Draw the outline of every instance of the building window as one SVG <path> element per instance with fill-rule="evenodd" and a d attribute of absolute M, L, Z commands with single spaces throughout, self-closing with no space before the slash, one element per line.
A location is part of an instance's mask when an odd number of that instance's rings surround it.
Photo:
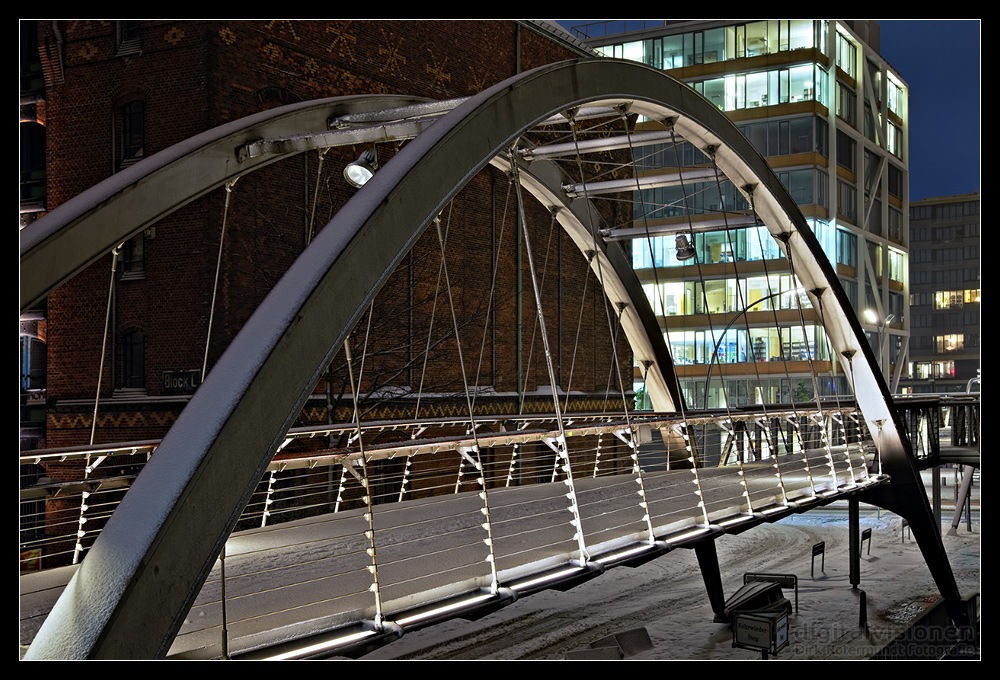
<path fill-rule="evenodd" d="M 890 292 L 889 295 L 889 312 L 894 318 L 894 322 L 902 324 L 905 320 L 905 313 L 904 298 L 902 294 Z"/>
<path fill-rule="evenodd" d="M 935 350 L 936 353 L 943 353 L 964 350 L 964 334 L 949 334 L 947 335 L 934 336 Z"/>
<path fill-rule="evenodd" d="M 20 357 L 21 371 L 20 386 L 22 392 L 41 390 L 46 388 L 46 343 L 38 338 L 22 335 L 20 339 Z"/>
<path fill-rule="evenodd" d="M 826 74 L 821 68 L 811 63 L 786 69 L 725 76 L 709 80 L 689 83 L 691 87 L 711 101 L 721 110 L 728 111 L 792 102 L 809 101 L 815 100 L 827 106 L 825 87 Z"/>
<path fill-rule="evenodd" d="M 855 157 L 856 143 L 851 137 L 842 131 L 838 131 L 836 136 L 837 142 L 837 160 L 838 164 L 852 172 L 855 170 Z"/>
<path fill-rule="evenodd" d="M 939 291 L 934 293 L 934 305 L 935 309 L 942 309 L 961 308 L 963 304 L 963 291 Z"/>
<path fill-rule="evenodd" d="M 877 144 L 877 127 L 870 104 L 869 105 L 866 101 L 864 109 L 864 134 L 867 139 Z"/>
<path fill-rule="evenodd" d="M 680 140 L 676 145 L 672 144 L 657 144 L 640 147 L 635 149 L 635 162 L 637 170 L 658 170 L 663 168 L 683 167 L 689 167 L 695 165 L 709 164 L 710 160 L 703 152 L 689 142 Z"/>
<path fill-rule="evenodd" d="M 855 117 L 856 97 L 854 91 L 839 81 L 836 81 L 836 115 L 853 127 L 855 126 Z"/>
<path fill-rule="evenodd" d="M 856 78 L 857 47 L 851 41 L 842 34 L 838 33 L 836 46 L 837 50 L 836 59 L 836 66 L 852 78 Z"/>
<path fill-rule="evenodd" d="M 811 170 L 796 170 L 778 173 L 779 180 L 784 184 L 790 194 L 798 205 L 822 204 L 822 200 L 817 197 L 816 186 L 819 175 Z"/>
<path fill-rule="evenodd" d="M 889 276 L 890 280 L 902 283 L 907 280 L 906 263 L 906 254 L 889 247 L 888 252 Z"/>
<path fill-rule="evenodd" d="M 896 125 L 890 122 L 888 124 L 887 141 L 887 150 L 891 153 L 899 158 L 902 158 L 902 129 Z"/>
<path fill-rule="evenodd" d="M 857 297 L 858 286 L 856 280 L 841 278 L 839 280 L 844 290 L 853 309 L 857 311 Z"/>
<path fill-rule="evenodd" d="M 870 260 L 876 276 L 880 281 L 883 273 L 882 266 L 882 246 L 874 242 L 866 240 Z M 874 305 L 874 300 L 871 301 Z"/>
<path fill-rule="evenodd" d="M 44 210 L 46 205 L 47 183 L 46 154 L 46 131 L 44 126 L 35 122 L 26 122 L 21 124 L 20 147 L 20 199 L 22 212 L 35 212 Z"/>
<path fill-rule="evenodd" d="M 143 278 L 145 274 L 145 266 L 144 255 L 145 237 L 143 232 L 123 243 L 122 251 L 119 257 L 120 270 L 123 279 L 139 278 Z"/>
<path fill-rule="evenodd" d="M 119 109 L 120 119 L 120 168 L 126 167 L 142 159 L 145 154 L 145 105 L 143 101 L 135 100 L 126 104 Z"/>
<path fill-rule="evenodd" d="M 904 102 L 904 91 L 901 85 L 895 82 L 890 74 L 887 81 L 888 101 L 888 106 L 890 111 L 901 117 L 903 116 Z"/>
<path fill-rule="evenodd" d="M 857 192 L 854 186 L 842 181 L 838 181 L 838 199 L 837 214 L 853 222 L 856 220 L 857 202 Z"/>
<path fill-rule="evenodd" d="M 903 172 L 891 163 L 889 163 L 888 166 L 887 176 L 888 180 L 888 190 L 890 195 L 899 198 L 903 198 Z"/>
<path fill-rule="evenodd" d="M 763 156 L 774 156 L 813 152 L 825 154 L 823 134 L 817 135 L 814 130 L 814 117 L 801 117 L 789 119 L 747 124 L 739 127 L 740 131 L 750 140 Z"/>
<path fill-rule="evenodd" d="M 872 191 L 876 184 L 879 178 L 880 162 L 880 157 L 867 149 L 863 149 L 864 167 L 864 188 L 866 195 Z M 881 196 L 881 187 L 878 192 Z"/>
<path fill-rule="evenodd" d="M 902 245 L 904 236 L 903 219 L 903 213 L 890 205 L 888 212 L 889 223 L 888 230 L 888 238 Z"/>
<path fill-rule="evenodd" d="M 849 231 L 843 230 L 837 230 L 837 263 L 854 268 L 857 268 L 857 236 Z"/>
<path fill-rule="evenodd" d="M 116 22 L 117 52 L 117 56 L 121 56 L 131 54 L 137 54 L 141 52 L 141 38 L 139 28 L 140 22 L 136 20 L 121 20 Z"/>
<path fill-rule="evenodd" d="M 867 230 L 871 233 L 881 236 L 883 231 L 882 219 L 881 200 L 876 197 L 870 210 L 867 215 L 868 219 Z"/>
<path fill-rule="evenodd" d="M 140 331 L 132 331 L 124 334 L 121 341 L 121 370 L 120 387 L 126 389 L 145 389 L 145 347 L 144 334 Z"/>

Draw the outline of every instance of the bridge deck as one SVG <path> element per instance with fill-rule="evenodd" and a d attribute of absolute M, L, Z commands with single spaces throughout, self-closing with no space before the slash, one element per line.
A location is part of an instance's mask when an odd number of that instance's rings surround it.
<path fill-rule="evenodd" d="M 230 655 L 235 655 L 374 619 L 377 614 L 365 534 L 368 527 L 364 507 L 234 534 L 228 543 L 226 565 L 226 599 Z M 742 466 L 752 513 L 734 480 L 736 467 L 699 468 L 697 472 L 704 509 L 702 513 L 693 469 L 648 473 L 643 476 L 648 510 L 660 552 L 718 533 L 707 528 L 703 518 L 734 532 L 856 491 L 848 464 L 838 465 L 835 485 L 825 450 L 813 450 L 809 456 L 810 481 L 803 456 L 781 456 Z M 479 493 L 468 492 L 375 506 L 373 516 L 382 617 L 391 621 L 414 607 L 489 588 L 492 580 Z M 488 490 L 499 585 L 516 589 L 525 579 L 581 559 L 563 482 Z M 643 545 L 652 550 L 634 475 L 576 479 L 576 491 L 589 559 Z M 179 658 L 218 658 L 221 654 L 221 582 L 217 563 L 178 634 L 169 655 Z M 28 643 L 76 568 L 69 567 L 21 577 L 21 644 Z M 785 498 L 776 484 L 774 464 L 780 464 Z M 862 467 L 858 483 L 871 484 L 886 480 L 869 477 Z"/>

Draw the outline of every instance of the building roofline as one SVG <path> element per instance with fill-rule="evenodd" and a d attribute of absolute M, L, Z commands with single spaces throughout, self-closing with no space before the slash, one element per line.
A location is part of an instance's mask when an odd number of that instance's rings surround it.
<path fill-rule="evenodd" d="M 978 190 L 970 193 L 932 197 L 928 197 L 917 201 L 910 201 L 910 207 L 927 204 L 936 204 L 961 201 L 974 200 L 980 200 L 980 194 Z"/>
<path fill-rule="evenodd" d="M 554 20 L 541 20 L 537 19 L 529 20 L 517 20 L 518 23 L 562 44 L 566 47 L 577 52 L 582 56 L 587 57 L 598 57 L 597 53 L 585 43 L 572 35 L 564 29 Z"/>

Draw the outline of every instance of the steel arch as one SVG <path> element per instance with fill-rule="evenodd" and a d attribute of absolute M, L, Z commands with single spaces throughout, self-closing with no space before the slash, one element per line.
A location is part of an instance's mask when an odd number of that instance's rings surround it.
<path fill-rule="evenodd" d="M 20 241 L 21 285 L 20 309 L 22 313 L 40 301 L 49 293 L 120 244 L 167 215 L 241 175 L 294 155 L 297 151 L 239 159 L 233 150 L 261 139 L 286 137 L 327 132 L 330 118 L 426 102 L 421 98 L 385 95 L 339 97 L 293 104 L 269 110 L 214 128 L 166 149 L 112 176 L 71 199 L 22 231 Z"/>
<path fill-rule="evenodd" d="M 656 70 L 622 61 L 580 60 L 546 66 L 514 77 L 468 100 L 407 145 L 343 209 L 294 264 L 235 339 L 186 408 L 101 535 L 29 650 L 30 658 L 145 658 L 165 655 L 173 637 L 259 477 L 317 379 L 389 273 L 459 188 L 525 131 L 554 114 L 579 106 L 631 104 L 631 111 L 656 119 L 671 119 L 680 134 L 703 149 L 712 148 L 719 166 L 737 186 L 753 192 L 758 212 L 797 265 L 796 272 L 825 317 L 829 336 L 854 380 L 859 401 L 872 430 L 879 429 L 883 463 L 899 496 L 944 596 L 958 597 L 940 538 L 922 517 L 918 497 L 923 491 L 899 423 L 871 351 L 831 267 L 791 198 L 754 148 L 716 108 L 685 85 Z"/>

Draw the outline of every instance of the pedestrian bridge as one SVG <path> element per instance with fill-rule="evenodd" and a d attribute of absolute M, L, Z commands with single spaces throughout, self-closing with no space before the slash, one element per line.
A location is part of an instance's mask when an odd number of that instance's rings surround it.
<path fill-rule="evenodd" d="M 409 140 L 315 237 L 224 352 L 164 440 L 35 453 L 83 461 L 79 480 L 40 486 L 45 494 L 79 497 L 69 522 L 75 574 L 34 638 L 30 658 L 297 657 L 355 653 L 450 616 L 476 617 L 539 589 L 570 586 L 620 564 L 638 563 L 682 546 L 696 549 L 714 609 L 723 605 L 713 539 L 844 497 L 889 508 L 907 518 L 942 593 L 961 623 L 960 598 L 920 481 L 913 450 L 858 320 L 815 238 L 788 193 L 752 147 L 717 109 L 688 87 L 653 69 L 613 60 L 585 60 L 537 68 L 461 102 L 431 103 L 392 97 L 352 97 L 293 105 L 224 126 L 148 158 L 60 207 L 22 232 L 22 311 L 136 233 L 193 199 L 282 158 L 340 145 Z M 723 224 L 762 224 L 797 286 L 740 303 L 740 314 L 705 315 L 708 328 L 727 328 L 785 296 L 784 316 L 802 319 L 805 306 L 822 324 L 832 350 L 823 362 L 809 343 L 767 369 L 780 372 L 808 368 L 813 394 L 780 403 L 761 397 L 710 411 L 688 402 L 665 336 L 667 317 L 653 312 L 611 225 L 596 207 L 604 196 L 642 195 L 634 159 L 617 168 L 625 183 L 591 171 L 609 154 L 632 158 L 638 144 L 696 145 L 711 163 L 686 177 L 680 163 L 656 185 L 729 184 L 750 202 L 751 210 L 739 215 L 722 212 Z M 549 379 L 514 413 L 490 409 L 504 400 L 479 386 L 475 360 L 483 345 L 460 330 L 449 269 L 449 206 L 472 176 L 490 164 L 511 177 L 512 204 L 537 308 L 538 353 Z M 446 365 L 462 378 L 464 415 L 430 418 L 420 402 L 442 397 L 416 389 L 399 392 L 415 417 L 388 422 L 364 418 L 362 376 L 379 290 L 423 233 L 437 231 L 440 304 L 454 345 Z M 614 367 L 630 354 L 653 411 L 633 409 L 630 376 L 612 370 L 601 413 L 572 408 L 573 381 L 554 370 L 546 325 L 544 265 L 526 227 L 527 201 L 541 203 L 580 250 L 580 264 L 602 292 Z M 324 371 L 343 351 L 354 401 L 351 423 L 303 430 L 291 427 Z M 819 399 L 822 372 L 841 373 L 853 392 Z M 638 117 L 664 124 L 654 137 L 640 137 L 630 127 Z M 280 472 L 301 469 L 287 500 Z M 742 360 L 746 381 L 761 380 L 762 366 Z M 716 378 L 734 373 L 715 346 Z M 691 217 L 674 230 L 694 240 L 696 227 Z M 130 489 L 101 508 L 90 500 Z M 36 591 L 23 586 L 22 611 Z M 321 446 L 296 446 L 305 438 L 324 440 Z M 644 223 L 642 206 L 628 227 Z"/>
<path fill-rule="evenodd" d="M 541 589 L 569 587 L 614 567 L 647 561 L 679 547 L 690 547 L 884 484 L 871 438 L 861 436 L 861 415 L 851 404 L 825 414 L 767 410 L 690 418 L 649 414 L 617 419 L 611 413 L 567 417 L 565 456 L 555 442 L 562 436 L 550 418 L 479 419 L 475 438 L 469 421 L 370 423 L 361 428 L 363 439 L 389 430 L 402 435 L 399 442 L 349 450 L 276 457 L 240 524 L 259 525 L 230 536 L 224 558 L 213 569 L 167 655 L 178 658 L 308 656 L 355 653 L 409 631 L 453 616 L 476 617 Z M 86 504 L 104 508 L 135 475 L 59 484 L 43 491 L 56 497 L 89 488 Z M 43 574 L 23 580 L 22 610 L 45 610 L 56 574 Z M 114 468 L 133 455 L 145 460 L 150 444 L 103 451 Z M 296 486 L 277 490 L 271 482 L 278 471 L 304 470 Z M 296 429 L 289 437 L 323 437 L 354 432 L 349 426 L 342 430 Z M 51 451 L 37 456 L 82 457 L 85 451 Z M 75 569 L 63 568 L 58 576 L 64 580 Z M 90 520 L 99 524 L 99 512 L 90 511 Z M 305 516 L 287 522 L 283 516 Z"/>

